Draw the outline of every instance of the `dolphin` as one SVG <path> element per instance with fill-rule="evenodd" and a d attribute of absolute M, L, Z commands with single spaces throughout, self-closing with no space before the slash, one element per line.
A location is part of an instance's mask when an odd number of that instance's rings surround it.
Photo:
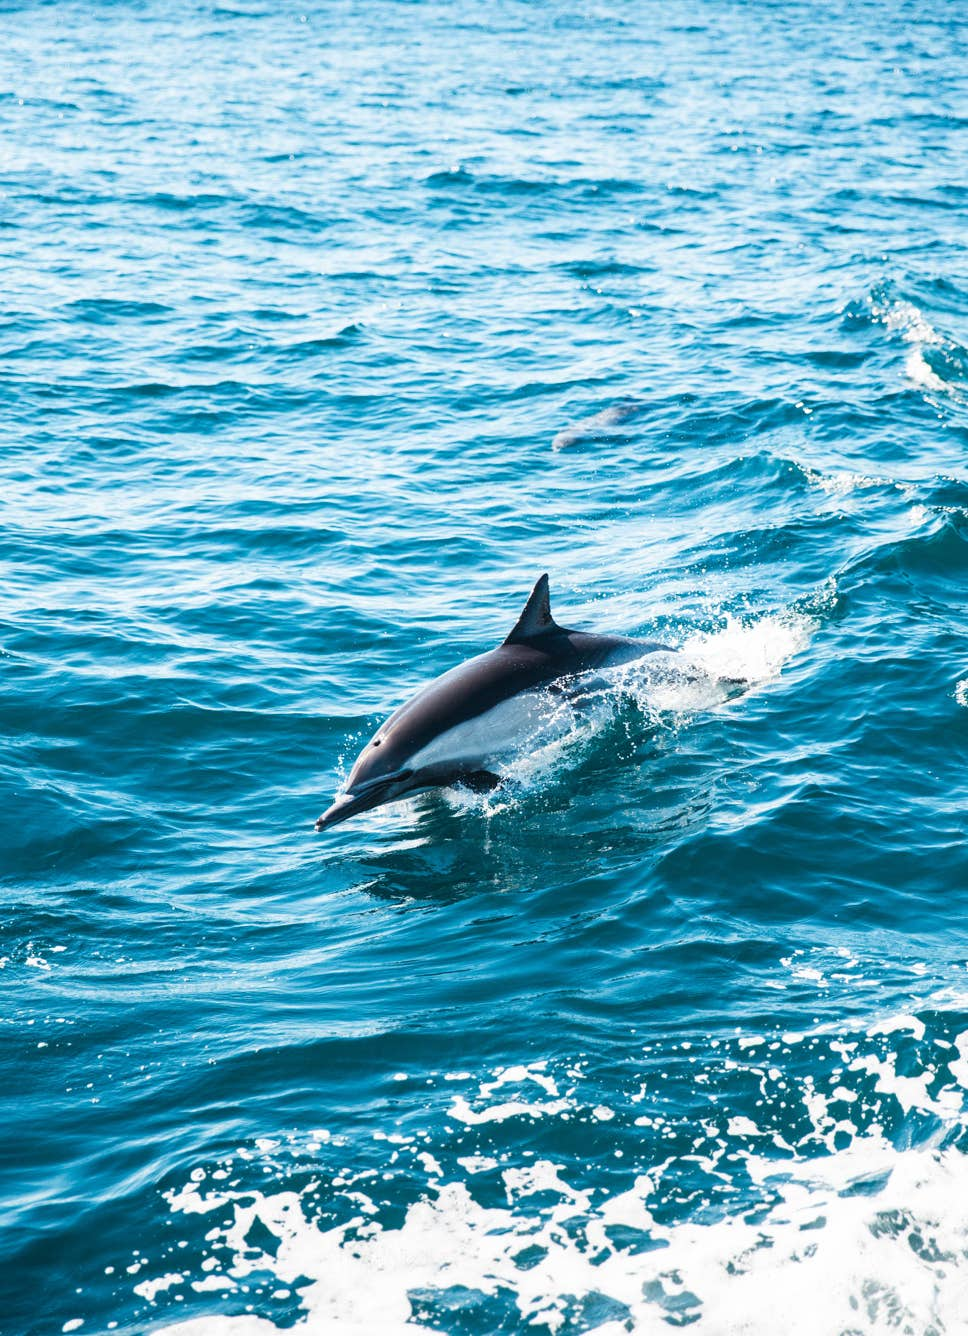
<path fill-rule="evenodd" d="M 428 684 L 383 722 L 357 758 L 340 795 L 315 823 L 318 832 L 360 813 L 430 788 L 462 786 L 483 793 L 503 782 L 493 766 L 540 719 L 541 693 L 547 689 L 568 691 L 570 681 L 600 668 L 626 663 L 656 652 L 670 652 L 670 647 L 657 642 L 584 632 L 559 626 L 551 616 L 548 574 L 541 574 L 515 626 L 501 645 L 454 667 Z"/>
<path fill-rule="evenodd" d="M 556 452 L 574 445 L 622 438 L 622 433 L 616 429 L 623 423 L 644 413 L 646 405 L 632 399 L 624 399 L 560 431 L 553 437 L 552 448 Z"/>

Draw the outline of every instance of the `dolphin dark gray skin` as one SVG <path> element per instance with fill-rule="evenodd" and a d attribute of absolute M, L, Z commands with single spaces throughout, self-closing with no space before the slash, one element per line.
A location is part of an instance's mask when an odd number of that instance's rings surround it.
<path fill-rule="evenodd" d="M 635 660 L 670 648 L 656 642 L 587 633 L 561 627 L 553 619 L 550 608 L 548 575 L 540 576 L 513 630 L 499 647 L 460 664 L 432 681 L 386 720 L 362 750 L 337 801 L 315 822 L 318 832 L 368 810 L 430 788 L 460 786 L 483 792 L 496 787 L 502 780 L 492 767 L 537 720 L 542 690 L 599 669 Z"/>
<path fill-rule="evenodd" d="M 622 438 L 622 433 L 618 429 L 624 422 L 642 415 L 647 407 L 633 399 L 624 399 L 605 409 L 558 432 L 552 440 L 552 450 L 558 451 L 574 445 Z"/>

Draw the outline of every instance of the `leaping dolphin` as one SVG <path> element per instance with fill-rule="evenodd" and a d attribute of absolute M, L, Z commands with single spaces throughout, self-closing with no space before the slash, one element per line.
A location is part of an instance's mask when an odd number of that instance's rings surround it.
<path fill-rule="evenodd" d="M 359 755 L 340 796 L 316 822 L 317 832 L 368 810 L 429 788 L 462 786 L 484 793 L 502 781 L 492 768 L 536 718 L 541 690 L 597 669 L 629 662 L 671 648 L 657 642 L 587 633 L 558 626 L 551 615 L 548 574 L 540 576 L 515 626 L 502 644 L 451 669 L 428 684 L 381 725 Z"/>

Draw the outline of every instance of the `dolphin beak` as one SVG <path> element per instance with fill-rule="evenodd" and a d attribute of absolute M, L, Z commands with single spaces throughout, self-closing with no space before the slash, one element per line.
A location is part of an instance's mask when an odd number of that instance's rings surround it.
<path fill-rule="evenodd" d="M 354 813 L 350 810 L 353 806 L 353 799 L 347 795 L 343 795 L 316 820 L 315 829 L 318 832 L 349 818 Z"/>
<path fill-rule="evenodd" d="M 353 816 L 377 806 L 385 800 L 382 792 L 371 793 L 367 792 L 359 795 L 347 794 L 340 795 L 334 803 L 316 821 L 314 829 L 318 832 L 340 823 Z"/>
<path fill-rule="evenodd" d="M 399 783 L 409 777 L 411 771 L 404 771 L 369 784 L 358 793 L 345 793 L 337 797 L 336 801 L 316 820 L 315 827 L 317 833 L 365 811 L 369 810 L 404 794 L 390 791 Z"/>

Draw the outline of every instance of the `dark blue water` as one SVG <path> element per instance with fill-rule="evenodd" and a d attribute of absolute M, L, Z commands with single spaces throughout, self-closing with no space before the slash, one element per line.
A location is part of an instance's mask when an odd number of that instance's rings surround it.
<path fill-rule="evenodd" d="M 951 1333 L 968 1331 L 968 609 L 968 24 L 958 4 L 648 4 L 150 3 L 12 4 L 2 10 L 0 585 L 2 900 L 0 956 L 0 1328 L 11 1336 L 51 1333 L 496 1332 Z M 495 795 L 424 795 L 315 836 L 313 828 L 373 727 L 423 682 L 504 637 L 542 570 L 565 624 L 668 640 L 695 671 L 661 680 L 630 670 L 547 739 L 525 739 Z"/>

